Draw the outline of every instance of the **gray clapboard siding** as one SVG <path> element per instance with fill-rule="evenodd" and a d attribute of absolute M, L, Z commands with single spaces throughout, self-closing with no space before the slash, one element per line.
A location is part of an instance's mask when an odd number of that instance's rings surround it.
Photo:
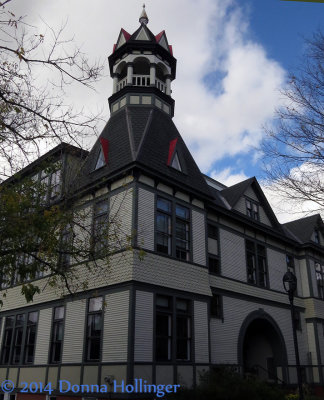
<path fill-rule="evenodd" d="M 309 261 L 310 267 L 311 283 L 313 290 L 313 295 L 314 297 L 318 297 L 318 292 L 316 276 L 315 266 L 315 262 L 312 260 Z"/>
<path fill-rule="evenodd" d="M 272 226 L 272 225 L 263 207 L 261 206 L 259 206 L 259 214 L 260 222 L 268 226 Z"/>
<path fill-rule="evenodd" d="M 86 310 L 86 300 L 80 300 L 67 303 L 66 308 L 65 324 L 64 337 L 63 352 L 62 363 L 78 363 L 82 362 L 83 351 L 84 337 L 85 312 Z"/>
<path fill-rule="evenodd" d="M 307 264 L 305 259 L 301 260 L 299 260 L 299 262 L 300 280 L 302 292 L 301 295 L 304 297 L 309 297 L 310 295 L 310 290 L 308 276 L 307 268 Z"/>
<path fill-rule="evenodd" d="M 222 275 L 231 278 L 243 281 L 247 280 L 246 260 L 245 253 L 245 242 L 243 238 L 225 230 L 220 229 L 220 249 L 222 268 Z"/>
<path fill-rule="evenodd" d="M 152 362 L 153 356 L 153 293 L 141 291 L 136 291 L 136 301 L 135 324 L 135 354 L 134 356 L 135 362 Z"/>
<path fill-rule="evenodd" d="M 307 337 L 308 341 L 308 345 L 309 351 L 311 354 L 311 360 L 313 365 L 315 365 L 318 363 L 318 359 L 316 349 L 316 345 L 315 334 L 314 323 L 312 322 L 310 322 L 306 324 Z"/>
<path fill-rule="evenodd" d="M 204 213 L 199 212 L 193 209 L 192 214 L 192 226 L 193 248 L 193 262 L 202 265 L 206 265 L 206 248 L 205 221 L 205 217 Z"/>
<path fill-rule="evenodd" d="M 258 310 L 262 307 L 265 312 L 271 315 L 279 327 L 285 339 L 289 364 L 295 364 L 294 348 L 291 323 L 290 310 L 267 305 L 259 305 L 254 303 L 239 299 L 227 297 L 223 297 L 224 324 L 220 319 L 212 318 L 210 322 L 211 336 L 211 359 L 212 363 L 226 364 L 230 363 L 234 364 L 238 363 L 237 354 L 238 339 L 241 326 L 245 319 L 250 313 Z M 301 356 L 301 362 L 305 361 L 305 355 Z"/>
<path fill-rule="evenodd" d="M 129 290 L 125 290 L 123 291 L 117 292 L 106 295 L 105 300 L 106 303 L 104 311 L 103 345 L 102 354 L 102 362 L 120 362 L 127 361 L 128 341 L 129 304 Z"/>
<path fill-rule="evenodd" d="M 52 308 L 40 310 L 39 317 L 37 332 L 37 337 L 35 353 L 35 357 L 34 364 L 47 364 L 51 332 Z"/>
<path fill-rule="evenodd" d="M 237 211 L 245 215 L 247 214 L 246 203 L 246 201 L 244 197 L 241 197 L 235 205 L 234 208 Z"/>
<path fill-rule="evenodd" d="M 208 331 L 208 308 L 206 302 L 194 301 L 194 329 L 195 351 L 195 361 L 198 363 L 209 363 L 209 354 Z"/>
<path fill-rule="evenodd" d="M 150 253 L 146 253 L 143 259 L 139 259 L 135 251 L 134 264 L 134 270 L 133 279 L 139 281 L 171 288 L 188 291 L 188 292 L 205 294 L 211 296 L 211 291 L 209 281 L 208 269 L 177 260 Z"/>
<path fill-rule="evenodd" d="M 138 223 L 137 242 L 139 246 L 152 251 L 154 250 L 154 215 L 155 197 L 153 193 L 142 188 L 139 188 L 138 193 Z"/>
<path fill-rule="evenodd" d="M 115 195 L 111 196 L 110 200 L 109 221 L 110 246 L 114 249 L 118 250 L 121 248 L 130 244 L 130 241 L 129 241 L 133 234 L 132 230 L 132 226 L 133 192 L 133 188 L 128 188 Z"/>
<path fill-rule="evenodd" d="M 276 290 L 281 291 L 285 290 L 283 288 L 282 280 L 283 276 L 287 271 L 286 255 L 272 249 L 267 248 L 267 258 L 269 277 L 270 288 Z"/>
<path fill-rule="evenodd" d="M 244 194 L 251 199 L 258 202 L 259 200 L 255 192 L 250 185 L 245 191 Z"/>

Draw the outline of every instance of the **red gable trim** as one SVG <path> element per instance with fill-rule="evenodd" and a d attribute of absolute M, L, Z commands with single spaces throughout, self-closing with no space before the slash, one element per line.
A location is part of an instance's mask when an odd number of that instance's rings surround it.
<path fill-rule="evenodd" d="M 130 38 L 132 36 L 126 31 L 125 31 L 122 27 L 121 30 L 127 42 Z"/>
<path fill-rule="evenodd" d="M 162 37 L 165 32 L 164 30 L 162 31 L 157 35 L 155 37 L 157 42 L 159 42 L 160 41 Z"/>
<path fill-rule="evenodd" d="M 172 45 L 169 45 L 169 49 L 172 56 L 173 54 L 173 50 Z"/>
<path fill-rule="evenodd" d="M 114 44 L 113 49 L 113 53 L 114 53 L 116 48 L 116 44 Z"/>
<path fill-rule="evenodd" d="M 100 138 L 100 141 L 101 145 L 105 160 L 106 164 L 108 164 L 108 159 L 109 147 L 109 143 L 108 139 L 102 138 Z"/>
<path fill-rule="evenodd" d="M 170 164 L 175 151 L 176 146 L 178 139 L 178 138 L 171 140 L 169 146 L 169 151 L 167 165 L 169 166 Z"/>

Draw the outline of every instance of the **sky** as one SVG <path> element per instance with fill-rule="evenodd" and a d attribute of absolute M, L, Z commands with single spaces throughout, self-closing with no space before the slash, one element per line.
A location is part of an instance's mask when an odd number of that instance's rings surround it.
<path fill-rule="evenodd" d="M 288 73 L 295 70 L 303 55 L 305 37 L 310 37 L 317 28 L 323 28 L 324 18 L 324 4 L 296 1 L 266 0 L 165 0 L 161 2 L 147 0 L 145 4 L 149 20 L 148 28 L 155 34 L 165 30 L 177 61 L 177 78 L 172 84 L 172 97 L 176 100 L 174 121 L 202 171 L 228 186 L 255 175 L 262 182 L 262 155 L 257 147 L 264 136 L 263 126 L 272 124 L 275 109 L 283 102 L 279 91 L 286 85 Z M 49 31 L 45 24 L 57 29 L 67 20 L 66 37 L 73 37 L 90 59 L 101 59 L 106 65 L 105 76 L 92 91 L 73 86 L 66 99 L 77 107 L 93 110 L 102 109 L 103 121 L 109 118 L 108 98 L 112 92 L 112 81 L 109 75 L 107 59 L 122 27 L 131 34 L 140 26 L 138 20 L 142 7 L 142 0 L 95 0 L 91 2 L 83 0 L 31 0 L 25 1 L 13 0 L 12 8 L 16 15 L 26 15 L 26 21 L 47 36 Z M 266 193 L 281 222 L 296 218 L 289 213 L 291 206 L 286 204 L 285 209 L 280 209 L 281 198 L 276 200 L 269 188 Z"/>

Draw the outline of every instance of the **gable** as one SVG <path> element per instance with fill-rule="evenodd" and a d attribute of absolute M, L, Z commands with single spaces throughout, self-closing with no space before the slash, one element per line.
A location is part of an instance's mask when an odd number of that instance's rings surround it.
<path fill-rule="evenodd" d="M 130 37 L 130 34 L 122 28 L 119 35 L 116 45 L 114 47 L 114 51 L 120 47 L 128 41 Z"/>
<path fill-rule="evenodd" d="M 170 47 L 169 47 L 165 32 L 164 30 L 157 35 L 156 36 L 156 42 L 163 47 L 169 52 L 170 52 Z"/>
<path fill-rule="evenodd" d="M 147 34 L 143 26 L 138 33 L 135 39 L 136 40 L 146 40 L 146 41 L 150 40 L 150 39 Z"/>

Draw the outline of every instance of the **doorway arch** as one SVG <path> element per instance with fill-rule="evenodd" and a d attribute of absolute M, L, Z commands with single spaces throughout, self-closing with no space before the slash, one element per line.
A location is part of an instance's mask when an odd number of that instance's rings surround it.
<path fill-rule="evenodd" d="M 278 325 L 274 319 L 267 313 L 262 310 L 258 310 L 248 315 L 241 326 L 238 343 L 238 362 L 243 368 L 244 373 L 248 373 L 257 374 L 262 380 L 275 381 L 277 377 L 287 383 L 287 351 L 284 338 Z"/>

